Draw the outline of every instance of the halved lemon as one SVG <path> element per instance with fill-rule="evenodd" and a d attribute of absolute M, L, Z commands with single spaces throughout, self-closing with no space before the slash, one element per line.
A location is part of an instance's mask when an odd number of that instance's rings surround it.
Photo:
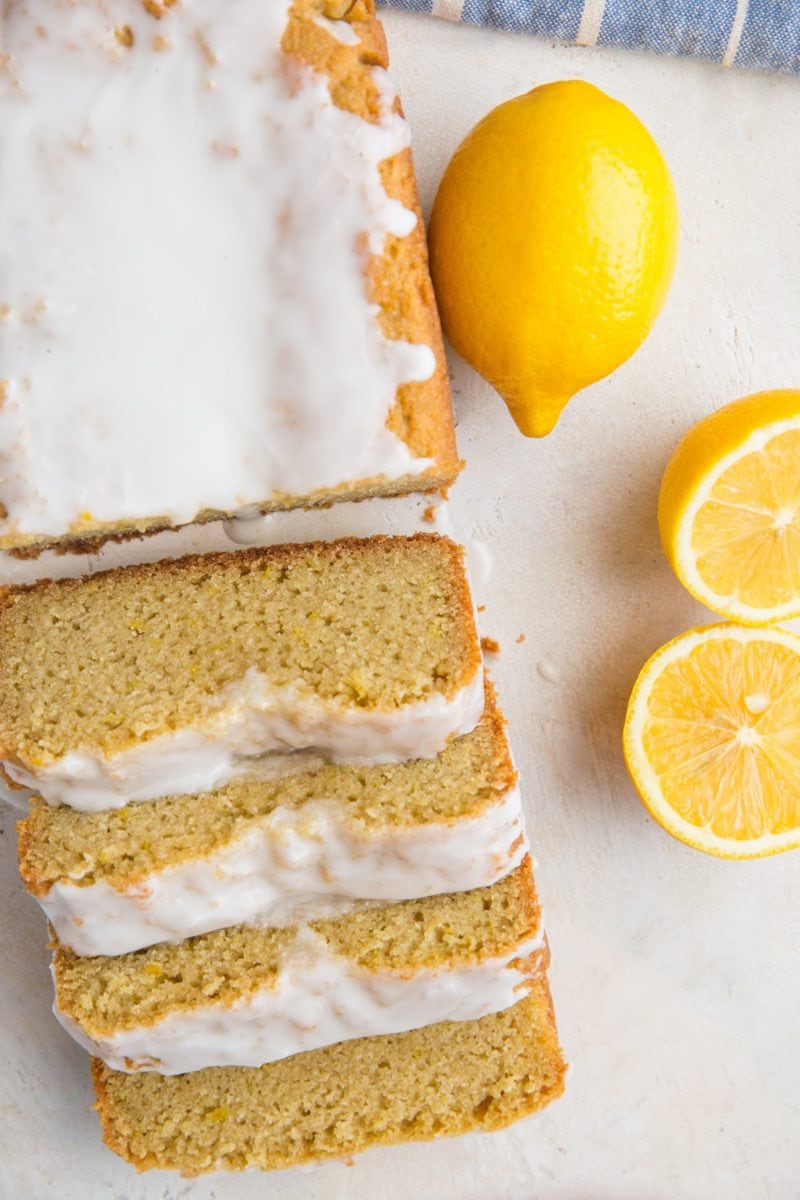
<path fill-rule="evenodd" d="M 756 629 L 731 623 L 696 628 L 667 643 L 651 657 L 640 673 L 630 698 L 624 730 L 624 752 L 630 774 L 647 809 L 658 823 L 681 841 L 711 854 L 731 858 L 762 857 L 800 846 L 800 637 L 780 629 Z"/>
<path fill-rule="evenodd" d="M 800 389 L 758 393 L 725 406 L 694 426 L 680 443 L 665 470 L 659 500 L 659 524 L 664 551 L 682 584 L 698 599 L 720 615 L 749 624 L 762 624 L 800 615 Z"/>

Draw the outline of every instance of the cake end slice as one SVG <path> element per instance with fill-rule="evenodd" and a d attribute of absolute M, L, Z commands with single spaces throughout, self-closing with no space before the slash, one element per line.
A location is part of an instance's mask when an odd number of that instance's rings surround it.
<path fill-rule="evenodd" d="M 140 1170 L 165 1169 L 192 1176 L 219 1170 L 276 1169 L 359 1153 L 371 1147 L 500 1129 L 544 1107 L 563 1092 L 565 1067 L 557 1036 L 548 986 L 543 979 L 514 1007 L 475 1021 L 444 1023 L 406 1033 L 346 1042 L 256 1068 L 215 1068 L 178 1076 L 128 1075 L 112 1071 L 96 1059 L 92 1066 L 97 1108 L 106 1145 Z"/>

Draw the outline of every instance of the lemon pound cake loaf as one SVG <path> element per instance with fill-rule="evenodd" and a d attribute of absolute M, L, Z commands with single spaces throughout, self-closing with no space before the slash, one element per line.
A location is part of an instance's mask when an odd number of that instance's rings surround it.
<path fill-rule="evenodd" d="M 565 1066 L 558 1043 L 546 980 L 536 980 L 525 997 L 503 1011 L 474 1020 L 439 1023 L 405 1033 L 348 1041 L 255 1068 L 214 1068 L 177 1076 L 117 1073 L 95 1058 L 93 1065 L 96 1104 L 107 1146 L 140 1169 L 174 1169 L 190 1176 L 219 1170 L 274 1169 L 357 1153 L 374 1146 L 496 1130 L 535 1112 L 563 1093 Z"/>
<path fill-rule="evenodd" d="M 231 514 L 438 488 L 451 482 L 458 470 L 446 373 L 405 122 L 385 72 L 388 53 L 370 0 L 237 0 L 235 20 L 228 0 L 116 0 L 115 5 L 39 0 L 3 10 L 0 100 L 5 177 L 15 182 L 0 191 L 0 227 L 13 233 L 13 248 L 0 249 L 0 454 L 9 466 L 0 479 L 0 548 L 30 548 L 141 531 Z"/>
<path fill-rule="evenodd" d="M 169 798 L 91 814 L 35 801 L 27 819 L 19 823 L 20 870 L 25 883 L 44 908 L 61 942 L 82 955 L 114 955 L 239 924 L 257 916 L 261 921 L 287 920 L 321 897 L 392 901 L 481 887 L 497 881 L 521 863 L 526 847 L 519 791 L 502 720 L 489 685 L 486 711 L 475 730 L 454 740 L 438 757 L 392 764 L 359 766 L 321 764 L 277 779 L 241 778 L 211 793 Z"/>
<path fill-rule="evenodd" d="M 313 748 L 339 761 L 382 762 L 437 755 L 453 737 L 475 728 L 484 706 L 481 660 L 461 548 L 433 534 L 273 547 L 130 567 L 83 579 L 50 581 L 0 592 L 0 760 L 13 783 L 36 789 L 45 801 L 86 809 L 121 807 L 132 801 L 214 790 L 266 753 Z"/>
<path fill-rule="evenodd" d="M 527 858 L 516 871 L 490 888 L 385 906 L 364 906 L 345 914 L 283 928 L 240 926 L 114 958 L 80 957 L 56 943 L 53 964 L 57 1015 L 71 1036 L 115 1069 L 178 1074 L 214 1066 L 254 1066 L 352 1038 L 398 1032 L 448 1019 L 474 1019 L 513 1004 L 547 964 L 530 864 Z"/>

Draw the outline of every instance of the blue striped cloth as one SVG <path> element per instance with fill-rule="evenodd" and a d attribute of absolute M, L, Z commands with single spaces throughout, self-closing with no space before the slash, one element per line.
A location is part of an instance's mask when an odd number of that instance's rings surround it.
<path fill-rule="evenodd" d="M 379 0 L 387 5 L 476 24 L 528 33 L 576 44 L 613 46 L 711 60 L 725 65 L 800 74 L 800 0 Z"/>

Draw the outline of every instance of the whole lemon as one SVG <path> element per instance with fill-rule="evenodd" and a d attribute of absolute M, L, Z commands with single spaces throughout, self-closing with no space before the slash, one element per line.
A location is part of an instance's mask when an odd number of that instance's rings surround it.
<path fill-rule="evenodd" d="M 501 393 L 522 433 L 539 437 L 551 432 L 565 404 L 578 391 L 611 373 L 637 349 L 648 333 L 664 301 L 676 258 L 678 214 L 670 173 L 654 140 L 631 110 L 593 86 L 578 80 L 542 85 L 493 109 L 471 132 L 456 151 L 440 183 L 429 227 L 431 267 L 444 329 L 453 347 Z"/>

